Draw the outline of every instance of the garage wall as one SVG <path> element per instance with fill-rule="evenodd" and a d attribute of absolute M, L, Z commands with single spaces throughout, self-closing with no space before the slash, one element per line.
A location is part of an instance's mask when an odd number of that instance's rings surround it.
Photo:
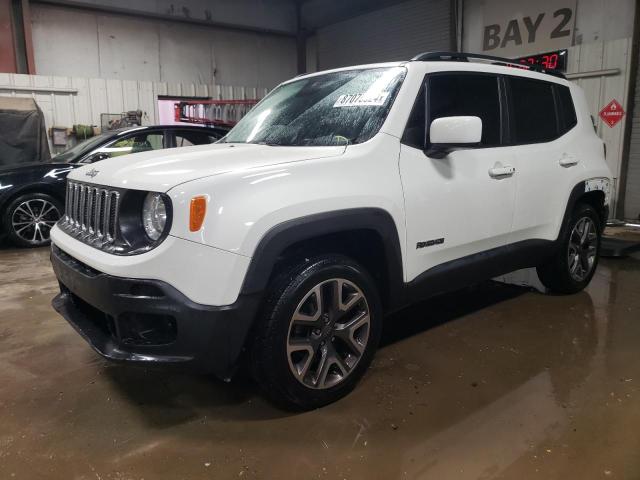
<path fill-rule="evenodd" d="M 201 84 L 221 84 L 260 88 L 271 88 L 283 80 L 296 75 L 296 40 L 291 37 L 232 31 L 182 23 L 148 19 L 40 4 L 32 4 L 32 30 L 36 71 L 41 75 L 83 77 L 160 82 L 183 82 Z"/>
<path fill-rule="evenodd" d="M 611 215 L 618 210 L 618 196 L 620 189 L 618 182 L 622 175 L 622 160 L 624 140 L 624 121 L 611 128 L 599 118 L 599 111 L 614 98 L 623 105 L 627 104 L 629 97 L 629 76 L 632 44 L 631 37 L 601 42 L 593 42 L 569 48 L 569 64 L 567 70 L 567 77 L 580 86 L 584 91 L 591 114 L 595 122 L 598 136 L 605 142 L 607 149 L 607 162 L 612 172 L 614 180 L 612 196 Z"/>
<path fill-rule="evenodd" d="M 338 22 L 318 30 L 314 38 L 310 39 L 308 51 L 308 70 L 319 70 L 344 66 L 386 61 L 407 60 L 421 52 L 433 50 L 450 50 L 450 0 L 411 0 Z"/>
<path fill-rule="evenodd" d="M 295 4 L 290 0 L 134 0 L 72 0 L 72 4 L 90 7 L 107 7 L 112 9 L 125 10 L 136 15 L 154 14 L 183 19 L 206 21 L 214 21 L 220 23 L 268 29 L 276 31 L 284 31 L 295 33 L 296 27 L 296 15 Z M 46 0 L 42 3 L 56 3 L 56 0 Z"/>
<path fill-rule="evenodd" d="M 117 114 L 131 110 L 141 110 L 143 114 L 142 124 L 158 124 L 157 96 L 196 97 L 219 99 L 258 99 L 266 96 L 266 89 L 206 84 L 157 82 L 146 81 L 30 75 L 0 73 L 0 96 L 30 97 L 34 99 L 43 112 L 47 129 L 54 126 L 59 127 L 70 128 L 75 124 L 100 126 L 100 114 L 105 113 Z M 58 151 L 50 145 L 52 153 Z"/>
<path fill-rule="evenodd" d="M 629 219 L 640 220 L 640 69 L 638 69 L 635 80 L 635 98 L 633 103 L 631 123 L 631 136 L 629 148 L 629 153 L 625 197 L 624 216 Z M 640 62 L 640 57 L 635 61 Z"/>

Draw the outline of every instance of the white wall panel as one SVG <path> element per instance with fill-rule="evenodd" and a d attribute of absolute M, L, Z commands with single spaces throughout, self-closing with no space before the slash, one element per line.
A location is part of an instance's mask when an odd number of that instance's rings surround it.
<path fill-rule="evenodd" d="M 214 83 L 241 85 L 249 87 L 271 88 L 296 74 L 296 43 L 294 38 L 228 30 L 153 19 L 139 19 L 122 15 L 90 12 L 56 6 L 35 4 L 31 6 L 36 71 L 41 75 L 50 75 L 177 83 L 207 84 Z"/>
<path fill-rule="evenodd" d="M 158 54 L 160 65 L 160 77 L 162 81 L 173 82 L 179 82 L 187 78 L 196 83 L 211 83 L 214 78 L 214 69 L 212 55 L 214 40 L 216 32 L 210 30 L 198 28 L 182 24 L 167 24 L 160 36 L 160 49 Z"/>
<path fill-rule="evenodd" d="M 410 0 L 399 4 L 384 8 L 336 23 L 321 29 L 317 33 L 317 48 L 318 70 L 336 67 L 385 61 L 407 60 L 424 51 L 450 50 L 450 0 Z"/>
<path fill-rule="evenodd" d="M 79 114 L 77 119 L 80 124 L 100 125 L 100 113 L 114 113 L 109 110 L 108 104 L 107 87 L 106 80 L 102 79 L 90 79 L 88 93 L 91 103 L 91 108 L 90 112 L 78 112 Z"/>
<path fill-rule="evenodd" d="M 56 8 L 41 5 L 31 4 L 32 34 L 36 71 L 48 75 L 72 75 L 90 77 L 99 77 L 100 73 L 97 16 L 92 13 L 86 13 L 75 10 L 71 16 L 68 9 Z"/>
<path fill-rule="evenodd" d="M 159 46 L 159 34 L 154 23 L 122 16 L 97 15 L 97 33 L 99 45 L 100 78 L 126 79 L 143 79 L 160 81 Z"/>
<path fill-rule="evenodd" d="M 91 99 L 89 96 L 89 79 L 83 78 L 72 78 L 72 88 L 78 90 L 76 94 L 72 96 L 71 100 L 74 106 L 74 119 L 78 117 L 82 111 L 86 118 L 93 119 Z M 48 77 L 40 77 L 45 79 Z"/>

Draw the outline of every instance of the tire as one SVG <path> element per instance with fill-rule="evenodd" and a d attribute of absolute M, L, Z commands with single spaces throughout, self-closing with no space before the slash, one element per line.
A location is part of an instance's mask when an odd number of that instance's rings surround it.
<path fill-rule="evenodd" d="M 50 245 L 50 231 L 63 213 L 63 206 L 61 202 L 48 194 L 38 193 L 29 193 L 17 197 L 9 203 L 4 213 L 3 222 L 10 241 L 20 247 L 38 247 Z"/>
<path fill-rule="evenodd" d="M 382 310 L 378 292 L 374 282 L 366 270 L 349 258 L 339 255 L 324 255 L 296 263 L 282 272 L 273 282 L 262 313 L 258 321 L 250 354 L 250 366 L 253 377 L 269 399 L 278 405 L 290 410 L 309 410 L 334 402 L 348 394 L 362 377 L 371 363 L 379 342 L 382 325 Z M 325 300 L 318 309 L 318 295 Z M 343 293 L 339 297 L 334 293 L 339 291 Z"/>
<path fill-rule="evenodd" d="M 576 207 L 562 230 L 559 247 L 556 253 L 545 263 L 537 267 L 537 272 L 541 281 L 552 293 L 571 294 L 581 291 L 589 284 L 595 272 L 599 258 L 601 237 L 601 228 L 602 222 L 596 210 L 591 205 L 579 203 Z"/>

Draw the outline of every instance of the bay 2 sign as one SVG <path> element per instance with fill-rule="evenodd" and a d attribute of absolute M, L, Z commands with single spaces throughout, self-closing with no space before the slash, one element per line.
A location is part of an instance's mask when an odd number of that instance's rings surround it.
<path fill-rule="evenodd" d="M 483 10 L 482 51 L 515 56 L 522 54 L 570 47 L 572 43 L 573 33 L 575 22 L 575 1 L 540 0 L 535 2 L 517 0 L 509 2 L 497 0 L 485 1 Z"/>

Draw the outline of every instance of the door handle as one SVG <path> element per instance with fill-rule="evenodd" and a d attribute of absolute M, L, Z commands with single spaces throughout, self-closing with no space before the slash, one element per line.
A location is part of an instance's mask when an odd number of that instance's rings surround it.
<path fill-rule="evenodd" d="M 565 167 L 569 167 L 577 165 L 579 161 L 575 156 L 571 155 L 564 153 L 566 154 L 563 154 L 559 161 L 559 165 Z"/>
<path fill-rule="evenodd" d="M 508 166 L 496 166 L 488 170 L 489 175 L 493 178 L 501 178 L 508 177 L 512 176 L 515 172 L 515 167 L 507 165 Z"/>

